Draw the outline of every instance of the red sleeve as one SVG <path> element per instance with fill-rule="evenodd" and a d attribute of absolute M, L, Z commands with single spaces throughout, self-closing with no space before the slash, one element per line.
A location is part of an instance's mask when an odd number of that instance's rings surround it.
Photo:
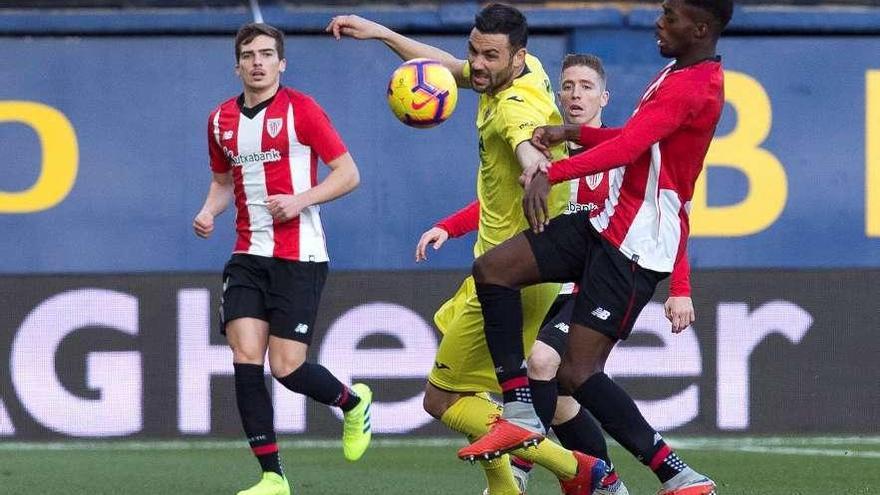
<path fill-rule="evenodd" d="M 219 126 L 215 127 L 214 122 L 221 110 L 220 107 L 209 115 L 207 133 L 210 168 L 215 173 L 222 174 L 229 171 L 231 167 L 222 150 L 219 143 L 220 138 L 219 133 L 220 133 Z"/>
<path fill-rule="evenodd" d="M 579 144 L 586 148 L 591 148 L 603 142 L 618 136 L 621 132 L 623 128 L 599 128 L 582 125 L 580 131 Z"/>
<path fill-rule="evenodd" d="M 669 293 L 669 297 L 688 297 L 691 295 L 690 276 L 690 269 L 686 245 L 680 257 L 675 263 L 671 275 Z"/>
<path fill-rule="evenodd" d="M 298 140 L 302 143 L 311 147 L 325 164 L 334 160 L 347 152 L 347 148 L 326 114 L 320 106 L 310 97 L 304 95 L 297 98 L 293 98 L 295 119 L 294 124 Z"/>
<path fill-rule="evenodd" d="M 436 226 L 448 232 L 451 237 L 455 238 L 477 230 L 478 228 L 480 213 L 480 205 L 479 200 L 476 200 L 465 207 L 438 222 Z"/>
<path fill-rule="evenodd" d="M 676 81 L 667 81 L 628 121 L 617 136 L 607 140 L 585 152 L 571 158 L 555 161 L 549 171 L 549 180 L 553 184 L 631 164 L 643 153 L 649 150 L 651 146 L 675 132 L 691 115 L 697 95 L 688 86 L 689 81 L 683 78 Z"/>

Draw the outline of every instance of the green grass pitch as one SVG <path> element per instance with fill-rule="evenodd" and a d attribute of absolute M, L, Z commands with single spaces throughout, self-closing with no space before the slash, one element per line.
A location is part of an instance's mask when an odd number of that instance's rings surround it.
<path fill-rule="evenodd" d="M 233 494 L 257 480 L 258 466 L 243 442 L 198 440 L 190 442 L 93 442 L 26 443 L 0 442 L 0 494 L 26 493 L 84 495 Z M 880 437 L 744 438 L 669 438 L 669 442 L 687 463 L 713 477 L 719 485 L 718 495 L 880 495 Z M 288 440 L 281 442 L 283 461 L 295 494 L 385 495 L 480 494 L 484 486 L 479 467 L 456 460 L 455 451 L 461 442 L 454 439 L 378 439 L 360 462 L 346 463 L 337 442 Z M 654 477 L 623 450 L 612 443 L 612 456 L 632 495 L 654 494 L 659 486 Z M 559 494 L 557 484 L 547 472 L 536 468 L 529 490 L 530 495 Z"/>

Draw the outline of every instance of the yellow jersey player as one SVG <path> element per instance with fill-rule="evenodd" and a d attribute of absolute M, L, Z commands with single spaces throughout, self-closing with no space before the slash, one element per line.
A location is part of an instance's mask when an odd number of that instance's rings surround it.
<path fill-rule="evenodd" d="M 477 185 L 480 208 L 480 223 L 474 253 L 479 256 L 526 228 L 528 224 L 522 210 L 523 191 L 518 181 L 523 169 L 547 159 L 529 142 L 533 128 L 562 122 L 548 78 L 539 60 L 526 51 L 528 32 L 525 17 L 516 8 L 494 3 L 483 9 L 476 17 L 468 42 L 468 60 L 461 60 L 444 51 L 403 36 L 377 23 L 352 15 L 335 17 L 326 29 L 335 36 L 381 40 L 403 59 L 428 58 L 441 62 L 454 74 L 460 87 L 471 88 L 480 95 L 476 124 L 479 132 L 480 162 Z M 500 391 L 486 343 L 481 309 L 472 278 L 468 277 L 455 295 L 440 308 L 434 319 L 443 336 L 425 392 L 425 411 L 473 441 L 487 432 L 491 419 L 500 413 L 499 406 L 489 399 L 485 392 Z M 577 489 L 595 468 L 604 470 L 604 463 L 588 456 L 573 455 L 551 442 L 542 442 L 537 449 L 520 449 L 516 454 L 549 469 L 571 488 L 565 493 L 590 493 L 590 488 Z M 559 284 L 545 284 L 523 291 L 524 347 L 531 348 L 542 320 L 559 290 Z M 522 492 L 513 478 L 506 456 L 494 462 L 484 461 L 490 495 L 515 495 Z M 552 191 L 548 208 L 553 215 L 561 212 L 568 196 L 564 186 Z M 564 145 L 553 149 L 554 156 L 565 156 Z M 429 230 L 419 244 L 431 242 Z"/>

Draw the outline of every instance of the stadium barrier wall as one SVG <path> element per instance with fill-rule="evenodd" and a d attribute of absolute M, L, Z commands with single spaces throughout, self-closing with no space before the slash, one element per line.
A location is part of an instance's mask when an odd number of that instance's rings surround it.
<path fill-rule="evenodd" d="M 242 24 L 253 19 L 251 9 L 241 6 L 225 8 L 90 8 L 34 8 L 0 9 L 0 35 L 34 35 L 205 34 L 234 31 Z M 429 3 L 416 2 L 411 5 L 385 5 L 373 9 L 368 3 L 361 6 L 295 6 L 273 5 L 262 2 L 259 12 L 264 20 L 287 31 L 297 33 L 321 33 L 328 23 L 328 16 L 340 13 L 355 13 L 406 32 L 458 32 L 469 29 L 482 3 L 472 0 Z M 780 5 L 745 5 L 741 2 L 736 5 L 729 33 L 880 34 L 880 9 L 875 5 L 820 5 L 802 6 Z M 519 5 L 528 18 L 532 30 L 562 30 L 583 27 L 600 27 L 622 29 L 652 29 L 658 10 L 655 6 L 615 4 L 608 2 L 579 6 L 574 1 L 562 6 Z"/>
<path fill-rule="evenodd" d="M 650 422 L 662 430 L 685 434 L 876 434 L 878 338 L 878 270 L 797 271 L 736 270 L 699 272 L 694 279 L 698 320 L 692 328 L 674 337 L 663 315 L 664 286 L 638 319 L 632 338 L 613 351 L 607 371 L 632 393 Z M 0 375 L 0 439 L 240 437 L 240 427 L 234 402 L 231 355 L 218 331 L 219 275 L 157 274 L 120 276 L 17 276 L 0 278 L 0 362 L 8 364 Z M 343 381 L 362 380 L 374 387 L 373 428 L 380 434 L 448 435 L 447 431 L 421 411 L 421 392 L 439 340 L 431 323 L 433 310 L 459 285 L 463 275 L 456 271 L 404 272 L 332 272 L 323 296 L 311 357 L 329 368 Z M 278 430 L 285 434 L 336 438 L 340 429 L 339 417 L 329 408 L 312 403 L 272 383 Z"/>
<path fill-rule="evenodd" d="M 0 59 L 29 61 L 0 67 L 0 140 L 9 172 L 0 177 L 0 273 L 50 273 L 215 270 L 225 261 L 233 241 L 231 212 L 219 218 L 217 236 L 207 243 L 192 236 L 190 222 L 202 203 L 210 176 L 206 156 L 206 116 L 219 102 L 241 91 L 233 72 L 233 50 L 230 36 L 6 37 L 0 45 Z M 727 68 L 727 105 L 692 207 L 691 263 L 698 268 L 823 268 L 878 267 L 880 257 L 880 38 L 869 36 L 730 36 L 719 45 Z M 473 117 L 478 99 L 471 91 L 462 95 L 452 120 L 432 130 L 414 130 L 397 123 L 385 105 L 386 79 L 399 61 L 381 43 L 335 41 L 325 36 L 289 36 L 285 82 L 314 95 L 335 122 L 360 167 L 363 182 L 356 192 L 323 208 L 331 256 L 336 269 L 462 269 L 470 265 L 472 239 L 450 243 L 423 268 L 412 261 L 413 247 L 422 231 L 474 198 L 477 157 Z M 535 35 L 529 45 L 554 80 L 567 50 L 590 51 L 606 58 L 612 96 L 605 118 L 609 125 L 621 125 L 631 112 L 645 84 L 662 65 L 648 29 L 577 28 L 571 35 Z M 419 38 L 463 56 L 465 37 L 459 34 Z"/>

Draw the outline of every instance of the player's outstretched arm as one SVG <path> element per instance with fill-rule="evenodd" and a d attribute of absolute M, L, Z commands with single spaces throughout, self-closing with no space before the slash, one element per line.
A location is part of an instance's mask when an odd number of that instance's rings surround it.
<path fill-rule="evenodd" d="M 193 228 L 196 235 L 206 239 L 211 235 L 214 229 L 214 218 L 220 214 L 227 208 L 232 196 L 233 184 L 231 172 L 219 173 L 214 172 L 205 202 L 202 208 L 193 220 Z"/>
<path fill-rule="evenodd" d="M 576 156 L 554 162 L 549 177 L 552 184 L 632 164 L 640 154 L 649 151 L 652 146 L 678 130 L 690 117 L 696 107 L 704 101 L 692 86 L 692 81 L 684 79 L 671 82 L 667 87 L 661 87 L 652 99 L 644 103 L 639 109 L 613 137 Z"/>
<path fill-rule="evenodd" d="M 544 153 L 527 140 L 520 143 L 515 149 L 515 153 L 519 164 L 522 170 L 525 171 L 533 168 L 539 165 L 544 165 L 548 163 L 547 158 Z"/>
<path fill-rule="evenodd" d="M 568 124 L 564 125 L 541 126 L 534 129 L 531 139 L 531 144 L 548 158 L 552 158 L 550 148 L 562 142 L 567 141 L 577 142 L 580 131 L 580 125 L 576 124 Z"/>
<path fill-rule="evenodd" d="M 529 141 L 524 141 L 518 145 L 515 151 L 517 158 L 523 172 L 518 180 L 524 188 L 528 188 L 529 184 L 536 174 L 540 172 L 547 173 L 550 166 L 549 157 L 544 154 Z"/>
<path fill-rule="evenodd" d="M 368 20 L 356 15 L 341 15 L 332 18 L 325 31 L 331 34 L 339 41 L 343 36 L 361 40 L 373 39 L 382 41 L 403 60 L 408 60 L 416 58 L 429 58 L 439 62 L 452 72 L 459 87 L 470 87 L 468 79 L 464 77 L 463 69 L 466 61 L 457 58 L 445 51 L 438 48 L 415 40 L 402 35 L 381 24 Z"/>
<path fill-rule="evenodd" d="M 475 200 L 466 206 L 438 222 L 435 226 L 423 233 L 416 247 L 415 260 L 417 262 L 427 260 L 427 249 L 428 245 L 433 245 L 434 250 L 439 250 L 444 243 L 451 237 L 453 238 L 462 236 L 470 232 L 478 230 L 480 214 L 480 205 L 479 200 Z"/>
<path fill-rule="evenodd" d="M 616 137 L 622 132 L 622 128 L 600 127 L 601 128 L 592 127 L 584 125 L 580 127 L 579 137 L 576 141 L 583 147 L 590 148 Z"/>
<path fill-rule="evenodd" d="M 288 221 L 299 215 L 301 211 L 309 206 L 329 202 L 350 192 L 358 186 L 360 180 L 358 169 L 350 153 L 346 152 L 326 164 L 331 170 L 327 177 L 316 186 L 301 193 L 292 195 L 282 194 L 269 196 L 267 200 L 267 206 L 270 214 L 276 219 L 283 222 Z"/>

